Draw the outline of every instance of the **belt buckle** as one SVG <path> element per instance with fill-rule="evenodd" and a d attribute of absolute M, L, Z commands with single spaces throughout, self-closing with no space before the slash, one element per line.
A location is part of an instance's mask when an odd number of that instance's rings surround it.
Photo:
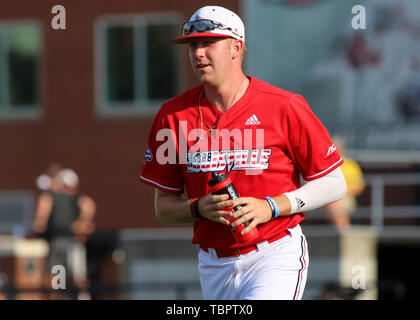
<path fill-rule="evenodd" d="M 256 245 L 255 248 L 253 248 L 250 250 L 249 251 L 250 247 L 241 248 L 237 248 L 237 256 L 239 256 L 245 254 L 246 254 L 253 251 L 257 249 Z M 242 252 L 241 251 L 242 248 L 242 251 L 246 251 L 244 253 Z"/>

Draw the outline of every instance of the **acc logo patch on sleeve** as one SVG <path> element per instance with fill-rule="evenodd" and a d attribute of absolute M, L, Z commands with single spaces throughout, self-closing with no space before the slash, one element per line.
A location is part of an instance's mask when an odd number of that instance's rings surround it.
<path fill-rule="evenodd" d="M 325 156 L 325 158 L 329 157 L 330 155 L 336 151 L 336 147 L 333 143 L 329 148 Z"/>
<path fill-rule="evenodd" d="M 151 162 L 153 160 L 153 156 L 151 151 L 148 146 L 147 148 L 146 146 L 146 150 L 144 156 L 144 162 Z"/>

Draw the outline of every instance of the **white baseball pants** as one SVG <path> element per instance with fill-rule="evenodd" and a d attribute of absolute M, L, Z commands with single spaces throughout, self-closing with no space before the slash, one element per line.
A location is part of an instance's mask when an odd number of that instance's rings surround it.
<path fill-rule="evenodd" d="M 271 243 L 265 242 L 257 244 L 258 249 L 246 254 L 235 257 L 218 258 L 213 248 L 208 252 L 200 249 L 198 255 L 199 263 L 198 267 L 203 298 L 207 300 L 284 300 L 301 299 L 305 288 L 309 260 L 306 239 L 299 226 L 289 229 L 291 234 Z"/>

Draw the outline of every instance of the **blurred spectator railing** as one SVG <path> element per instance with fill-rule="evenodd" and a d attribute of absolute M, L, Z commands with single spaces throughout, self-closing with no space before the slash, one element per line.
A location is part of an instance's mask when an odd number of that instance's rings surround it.
<path fill-rule="evenodd" d="M 379 229 L 383 227 L 385 218 L 393 219 L 398 218 L 420 218 L 420 205 L 416 205 L 415 203 L 403 205 L 386 205 L 385 192 L 385 188 L 389 186 L 413 186 L 413 201 L 415 198 L 415 192 L 420 193 L 420 173 L 389 173 L 387 174 L 370 174 L 365 176 L 366 184 L 371 187 L 371 203 L 370 207 L 362 206 L 358 208 L 357 216 L 358 215 L 366 216 L 366 211 L 370 210 L 371 225 Z M 394 198 L 399 198 L 400 193 L 393 194 Z"/>
<path fill-rule="evenodd" d="M 365 192 L 359 198 L 359 205 L 355 213 L 351 215 L 352 222 L 361 220 L 364 222 L 356 224 L 366 224 L 365 219 L 370 222 L 366 222 L 379 230 L 384 226 L 386 218 L 386 224 L 395 224 L 397 219 L 401 220 L 398 224 L 413 224 L 413 219 L 420 218 L 420 173 L 383 173 L 379 174 L 364 174 L 366 185 Z M 326 219 L 326 215 L 323 209 L 319 209 L 308 215 L 308 218 L 321 221 Z M 392 191 L 386 189 L 392 187 Z M 398 205 L 391 204 L 398 203 Z"/>

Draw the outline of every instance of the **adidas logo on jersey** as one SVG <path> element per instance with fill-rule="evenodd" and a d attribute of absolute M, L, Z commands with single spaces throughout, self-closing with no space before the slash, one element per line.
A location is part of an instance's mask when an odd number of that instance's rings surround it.
<path fill-rule="evenodd" d="M 245 125 L 258 125 L 262 123 L 260 122 L 255 114 L 253 114 L 245 123 Z"/>

